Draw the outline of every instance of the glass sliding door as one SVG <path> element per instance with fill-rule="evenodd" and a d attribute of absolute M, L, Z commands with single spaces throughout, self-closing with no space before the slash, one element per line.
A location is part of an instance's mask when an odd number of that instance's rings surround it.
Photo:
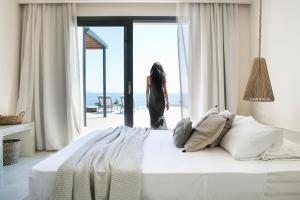
<path fill-rule="evenodd" d="M 83 102 L 84 124 L 87 130 L 98 128 L 105 128 L 126 125 L 125 114 L 126 116 L 126 100 L 128 102 L 127 91 L 124 91 L 125 87 L 125 77 L 127 77 L 124 72 L 125 70 L 125 46 L 125 30 L 124 26 L 86 26 L 77 28 L 82 34 L 78 37 L 82 42 L 81 50 L 83 71 L 82 75 L 83 83 Z"/>
<path fill-rule="evenodd" d="M 169 129 L 180 119 L 179 98 L 179 83 L 177 57 L 173 52 L 177 52 L 176 25 L 176 18 L 171 16 L 162 17 L 156 16 L 154 17 L 79 17 L 77 18 L 81 48 L 83 71 L 82 77 L 83 83 L 83 94 L 84 98 L 83 112 L 87 129 L 114 127 L 121 125 L 150 127 L 149 114 L 145 104 L 146 99 L 145 95 L 146 77 L 149 73 L 151 65 L 156 61 L 161 61 L 166 70 L 168 82 L 171 107 L 167 114 L 167 121 Z M 136 47 L 133 54 L 133 45 Z M 153 31 L 157 35 L 151 35 Z"/>
<path fill-rule="evenodd" d="M 134 23 L 133 28 L 133 55 L 134 53 L 133 62 L 134 98 L 134 126 L 149 127 L 150 125 L 150 118 L 146 103 L 146 77 L 150 75 L 150 70 L 154 62 L 160 62 L 166 74 L 167 85 L 170 108 L 164 111 L 164 115 L 166 122 L 168 128 L 174 128 L 177 123 L 181 118 L 180 84 L 179 77 L 178 53 L 177 36 L 177 23 L 141 22 L 143 23 Z"/>

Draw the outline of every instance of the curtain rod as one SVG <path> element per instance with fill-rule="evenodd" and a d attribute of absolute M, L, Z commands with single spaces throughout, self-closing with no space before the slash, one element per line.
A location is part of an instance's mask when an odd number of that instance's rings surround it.
<path fill-rule="evenodd" d="M 245 4 L 252 4 L 252 0 L 17 0 L 18 5 L 19 4 L 40 4 L 59 3 L 226 3 Z"/>

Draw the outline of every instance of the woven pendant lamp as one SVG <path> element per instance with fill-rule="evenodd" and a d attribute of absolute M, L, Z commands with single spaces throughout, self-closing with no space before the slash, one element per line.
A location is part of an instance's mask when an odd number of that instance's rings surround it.
<path fill-rule="evenodd" d="M 274 97 L 271 84 L 269 77 L 267 66 L 265 58 L 261 58 L 261 40 L 262 18 L 262 0 L 260 0 L 260 4 L 259 25 L 259 53 L 258 58 L 255 58 L 253 63 L 251 72 L 246 88 L 243 99 L 248 101 L 263 102 L 269 102 L 274 101 Z"/>

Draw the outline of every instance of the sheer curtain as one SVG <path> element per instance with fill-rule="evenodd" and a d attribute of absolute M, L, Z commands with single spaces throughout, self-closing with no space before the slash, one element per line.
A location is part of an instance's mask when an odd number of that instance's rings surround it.
<path fill-rule="evenodd" d="M 43 149 L 50 150 L 56 150 L 62 148 L 80 134 L 82 122 L 81 105 L 81 94 L 80 71 L 77 42 L 77 29 L 76 8 L 74 4 L 30 4 L 23 6 L 22 42 L 21 57 L 21 71 L 19 95 L 17 110 L 26 112 L 25 121 L 34 121 L 36 130 L 36 147 L 39 151 Z"/>
<path fill-rule="evenodd" d="M 183 117 L 190 116 L 192 120 L 199 120 L 204 113 L 217 104 L 220 110 L 228 109 L 235 113 L 237 107 L 237 96 L 238 91 L 237 80 L 236 51 L 237 37 L 237 20 L 238 14 L 237 5 L 233 4 L 212 4 L 190 3 L 188 4 L 177 4 L 177 11 L 178 29 L 179 61 L 180 69 Z"/>

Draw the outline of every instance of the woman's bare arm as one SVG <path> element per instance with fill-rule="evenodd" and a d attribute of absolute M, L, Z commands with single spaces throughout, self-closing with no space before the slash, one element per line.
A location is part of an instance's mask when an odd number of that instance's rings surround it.
<path fill-rule="evenodd" d="M 166 108 L 168 111 L 169 107 L 169 101 L 167 87 L 166 82 L 166 80 L 163 84 L 164 98 L 165 96 L 166 104 Z"/>
<path fill-rule="evenodd" d="M 149 92 L 150 84 L 150 80 L 149 76 L 147 76 L 146 81 L 146 105 L 148 109 L 149 101 Z"/>

